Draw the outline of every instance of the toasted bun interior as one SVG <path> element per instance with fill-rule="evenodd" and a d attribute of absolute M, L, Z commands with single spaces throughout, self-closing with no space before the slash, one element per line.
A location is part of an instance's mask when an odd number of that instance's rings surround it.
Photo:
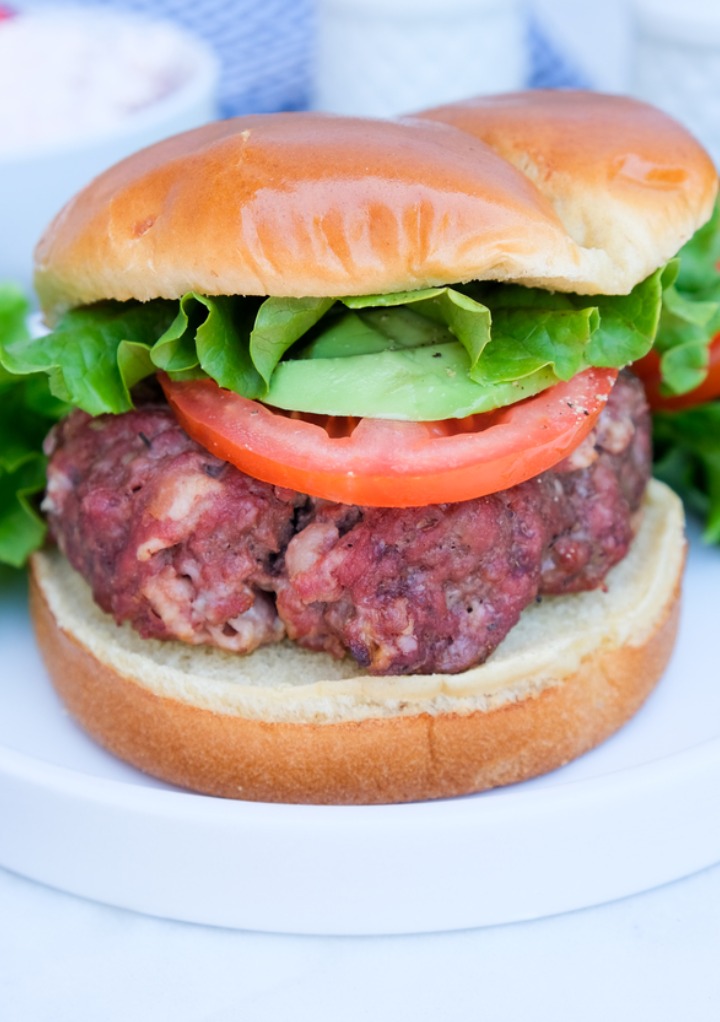
<path fill-rule="evenodd" d="M 716 169 L 700 145 L 670 117 L 635 100 L 585 93 L 517 94 L 427 111 L 418 117 L 387 121 L 304 114 L 255 115 L 213 123 L 145 149 L 102 174 L 66 206 L 46 232 L 36 251 L 36 288 L 49 320 L 69 307 L 102 299 L 176 298 L 184 293 L 322 296 L 383 293 L 478 279 L 493 279 L 585 293 L 625 293 L 673 254 L 709 216 L 717 187 Z"/>
<path fill-rule="evenodd" d="M 379 678 L 358 675 L 356 666 L 282 643 L 241 658 L 215 649 L 141 639 L 127 626 L 118 627 L 96 607 L 84 582 L 55 551 L 33 556 L 31 606 L 38 640 L 51 679 L 73 716 L 99 743 L 142 770 L 183 787 L 217 795 L 254 800 L 319 803 L 398 802 L 458 795 L 530 778 L 560 766 L 606 739 L 634 714 L 662 675 L 675 641 L 685 546 L 683 512 L 679 499 L 660 482 L 649 486 L 641 525 L 629 555 L 609 573 L 605 590 L 547 599 L 529 609 L 487 663 L 461 674 Z"/>

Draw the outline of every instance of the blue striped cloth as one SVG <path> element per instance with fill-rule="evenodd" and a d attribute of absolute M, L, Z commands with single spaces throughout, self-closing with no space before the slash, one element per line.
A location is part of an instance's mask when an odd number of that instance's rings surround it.
<path fill-rule="evenodd" d="M 175 21 L 213 46 L 222 65 L 218 99 L 221 116 L 230 116 L 242 113 L 302 109 L 309 105 L 311 96 L 314 25 L 314 0 L 105 0 L 103 6 L 134 11 Z M 528 24 L 529 86 L 538 88 L 591 87 L 591 82 L 570 57 L 559 49 L 536 18 L 530 17 Z"/>
<path fill-rule="evenodd" d="M 571 56 L 563 52 L 555 43 L 538 18 L 530 16 L 528 26 L 528 49 L 529 71 L 528 86 L 532 88 L 591 88 L 592 84 L 585 72 L 574 62 Z"/>

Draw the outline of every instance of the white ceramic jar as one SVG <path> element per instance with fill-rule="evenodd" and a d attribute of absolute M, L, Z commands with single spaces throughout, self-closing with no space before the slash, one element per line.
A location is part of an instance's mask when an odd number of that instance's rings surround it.
<path fill-rule="evenodd" d="M 634 94 L 655 104 L 674 116 L 688 127 L 709 150 L 716 163 L 720 167 L 720 0 L 634 0 L 635 41 L 631 87 Z"/>
<path fill-rule="evenodd" d="M 317 47 L 315 63 L 313 106 L 318 109 L 353 115 L 390 116 L 477 94 L 507 91 L 524 86 L 527 78 L 527 61 L 525 4 L 520 0 L 317 0 Z"/>
<path fill-rule="evenodd" d="M 122 12 L 56 6 L 36 10 L 0 24 L 0 88 L 4 97 L 0 120 L 0 280 L 13 280 L 29 289 L 31 284 L 33 248 L 45 227 L 63 204 L 93 177 L 123 157 L 162 138 L 212 120 L 216 112 L 217 60 L 208 46 L 171 23 L 150 20 Z"/>

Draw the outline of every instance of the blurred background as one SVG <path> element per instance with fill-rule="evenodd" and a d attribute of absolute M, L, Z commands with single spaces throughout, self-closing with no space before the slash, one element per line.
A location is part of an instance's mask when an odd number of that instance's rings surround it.
<path fill-rule="evenodd" d="M 33 246 L 50 218 L 77 189 L 107 166 L 143 145 L 211 119 L 255 112 L 312 109 L 371 116 L 388 116 L 471 95 L 523 88 L 588 88 L 639 95 L 671 111 L 697 134 L 720 163 L 720 0 L 589 0 L 581 4 L 574 0 L 223 0 L 0 0 L 0 203 L 0 279 L 13 279 L 29 287 Z"/>

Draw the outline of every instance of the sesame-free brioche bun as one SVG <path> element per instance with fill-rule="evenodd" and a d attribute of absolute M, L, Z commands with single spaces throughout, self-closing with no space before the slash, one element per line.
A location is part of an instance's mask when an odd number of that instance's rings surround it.
<path fill-rule="evenodd" d="M 665 485 L 653 482 L 648 489 L 639 530 L 628 556 L 608 573 L 606 589 L 546 599 L 524 611 L 519 623 L 485 664 L 457 675 L 386 677 L 357 676 L 357 666 L 286 644 L 266 647 L 245 658 L 205 647 L 141 639 L 127 626 L 118 627 L 94 605 L 87 586 L 58 553 L 40 553 L 32 561 L 31 608 L 39 644 L 53 684 L 74 717 L 100 743 L 138 768 L 174 784 L 210 794 L 253 800 L 318 803 L 385 803 L 454 796 L 519 781 L 559 767 L 607 738 L 635 713 L 663 673 L 675 640 L 685 548 L 681 502 Z"/>
<path fill-rule="evenodd" d="M 319 296 L 386 293 L 478 279 L 493 279 L 581 293 L 624 293 L 672 256 L 710 214 L 717 186 L 716 169 L 700 145 L 670 117 L 635 100 L 584 93 L 522 93 L 441 108 L 419 116 L 389 121 L 297 113 L 248 116 L 210 124 L 144 149 L 100 175 L 58 214 L 36 249 L 36 289 L 49 322 L 66 308 L 103 299 L 177 298 L 184 293 Z"/>
<path fill-rule="evenodd" d="M 547 199 L 569 235 L 583 252 L 598 250 L 617 258 L 631 276 L 635 272 L 642 276 L 677 252 L 679 238 L 687 239 L 710 215 L 717 188 L 717 171 L 707 153 L 688 131 L 661 110 L 627 97 L 581 91 L 541 90 L 480 97 L 423 111 L 416 116 L 449 125 L 485 143 L 527 177 Z M 614 290 L 602 284 L 599 290 Z"/>

